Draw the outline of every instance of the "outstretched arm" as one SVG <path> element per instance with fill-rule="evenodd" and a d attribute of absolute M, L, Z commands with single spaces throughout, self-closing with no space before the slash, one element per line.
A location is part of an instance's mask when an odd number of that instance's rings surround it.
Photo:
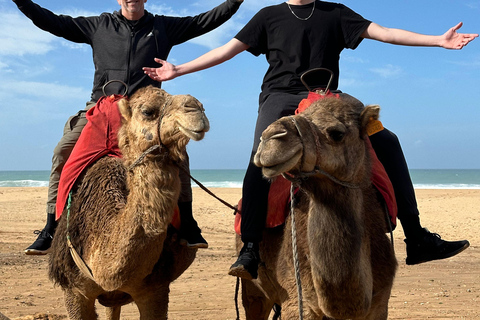
<path fill-rule="evenodd" d="M 461 49 L 478 36 L 478 34 L 469 34 L 457 33 L 457 31 L 464 24 L 461 22 L 450 29 L 442 35 L 436 35 L 438 36 L 420 34 L 400 29 L 387 28 L 372 22 L 362 35 L 363 38 L 371 39 L 398 45 L 413 46 L 436 46 L 448 49 Z"/>
<path fill-rule="evenodd" d="M 164 60 L 156 58 L 155 61 L 160 64 L 162 64 L 162 66 L 158 68 L 154 68 L 144 67 L 143 70 L 151 79 L 158 81 L 165 81 L 173 79 L 179 76 L 209 68 L 222 63 L 232 58 L 239 53 L 249 48 L 249 46 L 234 38 L 227 43 L 227 44 L 212 50 L 201 56 L 189 62 L 176 66 Z"/>

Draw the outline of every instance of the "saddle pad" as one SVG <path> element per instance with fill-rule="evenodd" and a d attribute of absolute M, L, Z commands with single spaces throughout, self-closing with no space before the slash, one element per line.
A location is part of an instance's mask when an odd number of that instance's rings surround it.
<path fill-rule="evenodd" d="M 59 183 L 56 207 L 56 218 L 59 219 L 65 206 L 70 191 L 80 174 L 97 160 L 105 155 L 121 157 L 121 153 L 118 147 L 117 133 L 121 125 L 121 116 L 117 104 L 118 100 L 125 97 L 118 95 L 107 96 L 101 97 L 95 106 L 89 109 L 86 114 L 87 122 L 66 163 L 62 171 Z"/>

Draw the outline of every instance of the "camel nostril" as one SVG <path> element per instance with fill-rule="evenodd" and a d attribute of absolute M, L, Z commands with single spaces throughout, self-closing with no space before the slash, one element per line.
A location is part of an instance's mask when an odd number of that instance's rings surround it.
<path fill-rule="evenodd" d="M 265 137 L 261 137 L 261 141 L 267 141 L 273 139 L 279 139 L 284 137 L 287 136 L 287 132 L 286 131 L 283 131 L 276 133 L 269 137 L 263 138 Z"/>

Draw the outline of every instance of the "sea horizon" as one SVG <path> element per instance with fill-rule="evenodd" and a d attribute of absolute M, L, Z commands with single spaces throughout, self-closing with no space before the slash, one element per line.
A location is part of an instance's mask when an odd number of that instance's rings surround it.
<path fill-rule="evenodd" d="M 410 169 L 411 178 L 415 189 L 480 189 L 480 169 Z M 191 169 L 191 176 L 207 188 L 241 188 L 245 171 L 242 169 Z M 13 171 L 0 171 L 0 187 L 47 187 L 50 172 L 47 170 L 17 170 Z M 197 184 L 192 181 L 192 187 L 198 187 Z"/>

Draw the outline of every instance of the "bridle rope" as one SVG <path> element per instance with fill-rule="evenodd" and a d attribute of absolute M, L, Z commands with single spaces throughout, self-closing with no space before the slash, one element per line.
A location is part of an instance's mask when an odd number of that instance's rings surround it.
<path fill-rule="evenodd" d="M 359 185 L 345 181 L 340 180 L 331 174 L 320 168 L 317 164 L 312 171 L 308 172 L 301 172 L 293 174 L 291 173 L 282 173 L 282 176 L 293 183 L 300 184 L 304 180 L 308 179 L 309 177 L 314 176 L 320 174 L 325 176 L 335 183 L 342 186 L 352 189 L 358 189 L 361 187 Z M 314 137 L 315 141 L 316 152 L 318 153 L 320 148 L 320 140 L 312 122 L 305 118 L 303 118 L 309 125 L 312 133 Z M 289 119 L 293 122 L 298 133 L 303 146 L 305 146 L 304 139 L 304 135 L 297 120 L 293 116 L 289 116 Z M 303 154 L 302 159 L 302 167 L 303 167 L 305 159 Z"/>

